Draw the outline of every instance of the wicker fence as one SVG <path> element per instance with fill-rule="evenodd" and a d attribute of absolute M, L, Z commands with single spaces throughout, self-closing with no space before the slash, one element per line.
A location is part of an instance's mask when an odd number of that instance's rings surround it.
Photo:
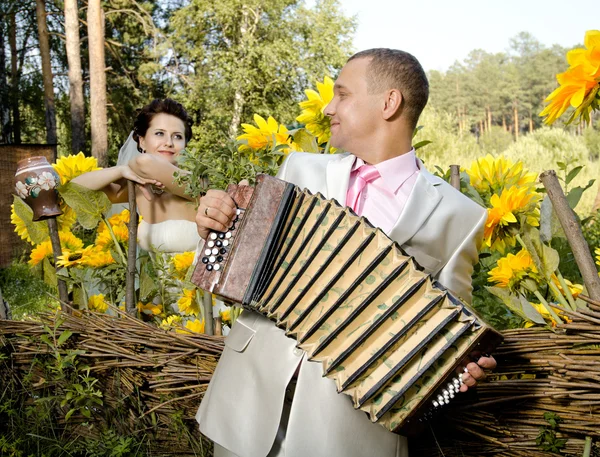
<path fill-rule="evenodd" d="M 0 383 L 13 389 L 8 395 L 28 395 L 28 401 L 49 393 L 59 394 L 64 386 L 51 380 L 36 361 L 54 358 L 53 350 L 42 342 L 42 336 L 54 333 L 53 339 L 66 330 L 73 333 L 59 349 L 63 357 L 71 350 L 83 351 L 78 357 L 91 368 L 90 374 L 99 380 L 98 387 L 102 393 L 103 405 L 95 409 L 91 419 L 74 416 L 65 424 L 64 417 L 68 408 L 55 412 L 64 435 L 77 437 L 93 435 L 107 425 L 126 435 L 144 437 L 144 455 L 211 455 L 210 444 L 200 438 L 194 416 L 223 347 L 223 338 L 200 335 L 184 335 L 164 331 L 126 316 L 118 318 L 97 314 L 85 314 L 80 316 L 62 315 L 63 321 L 54 332 L 55 316 L 45 316 L 45 324 L 33 322 L 0 321 Z M 459 456 L 472 457 L 486 455 L 542 457 L 558 454 L 541 450 L 552 446 L 547 437 L 539 441 L 540 430 L 547 430 L 562 455 L 583 456 L 586 436 L 592 439 L 591 455 L 599 455 L 600 425 L 600 306 L 590 305 L 592 310 L 571 314 L 573 321 L 553 331 L 542 329 L 525 329 L 505 331 L 505 342 L 495 353 L 500 365 L 489 381 L 478 386 L 476 403 L 458 405 L 429 426 L 422 436 L 410 439 L 412 456 Z M 558 425 L 553 430 L 543 414 L 548 412 L 557 415 Z"/>

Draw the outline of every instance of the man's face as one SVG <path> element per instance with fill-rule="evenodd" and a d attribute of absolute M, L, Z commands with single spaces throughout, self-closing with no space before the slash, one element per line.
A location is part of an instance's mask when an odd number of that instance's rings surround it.
<path fill-rule="evenodd" d="M 376 94 L 368 94 L 367 87 L 367 70 L 370 59 L 366 58 L 358 58 L 347 63 L 343 68 L 334 85 L 334 97 L 323 112 L 331 118 L 331 145 L 360 156 L 361 151 L 368 150 L 369 144 L 377 134 L 375 129 L 377 121 L 381 118 L 381 97 Z"/>

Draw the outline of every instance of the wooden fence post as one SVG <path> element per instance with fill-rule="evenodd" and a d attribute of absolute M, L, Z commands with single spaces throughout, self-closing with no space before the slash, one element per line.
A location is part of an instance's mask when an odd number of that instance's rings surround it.
<path fill-rule="evenodd" d="M 542 173 L 539 178 L 546 190 L 572 250 L 577 264 L 582 275 L 588 294 L 593 300 L 600 301 L 600 279 L 593 259 L 590 252 L 587 242 L 584 237 L 580 226 L 573 211 L 569 205 L 554 170 L 549 170 Z"/>
<path fill-rule="evenodd" d="M 127 182 L 128 188 L 130 217 L 128 225 L 128 250 L 127 265 L 126 288 L 126 313 L 135 317 L 137 313 L 135 291 L 136 264 L 137 256 L 137 239 L 138 219 L 136 201 L 135 183 L 132 180 Z"/>

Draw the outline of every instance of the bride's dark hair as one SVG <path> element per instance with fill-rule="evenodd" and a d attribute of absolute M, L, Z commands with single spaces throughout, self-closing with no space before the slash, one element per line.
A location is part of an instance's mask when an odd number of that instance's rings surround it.
<path fill-rule="evenodd" d="M 163 113 L 175 116 L 183 121 L 185 128 L 185 144 L 187 145 L 192 136 L 192 120 L 183 106 L 183 105 L 169 98 L 163 99 L 156 99 L 141 109 L 138 114 L 134 123 L 133 138 L 138 145 L 138 150 L 142 152 L 139 145 L 139 138 L 145 136 L 151 122 L 155 115 Z"/>

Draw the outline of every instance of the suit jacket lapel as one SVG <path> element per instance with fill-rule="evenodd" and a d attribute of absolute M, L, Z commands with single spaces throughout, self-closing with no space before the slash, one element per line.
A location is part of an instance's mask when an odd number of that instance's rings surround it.
<path fill-rule="evenodd" d="M 442 197 L 440 193 L 436 188 L 441 183 L 439 179 L 432 175 L 421 165 L 421 170 L 404 208 L 394 226 L 390 231 L 388 236 L 401 245 L 407 242 L 419 229 L 425 222 L 431 213 L 439 203 Z"/>
<path fill-rule="evenodd" d="M 327 198 L 334 198 L 343 206 L 345 206 L 350 174 L 351 169 L 355 159 L 355 156 L 351 154 L 341 154 L 333 158 L 327 163 L 326 174 L 326 180 Z"/>

